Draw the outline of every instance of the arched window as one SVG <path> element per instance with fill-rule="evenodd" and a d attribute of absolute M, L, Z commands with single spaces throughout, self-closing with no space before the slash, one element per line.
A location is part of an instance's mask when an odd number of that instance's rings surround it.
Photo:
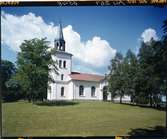
<path fill-rule="evenodd" d="M 63 62 L 63 67 L 66 68 L 66 61 Z"/>
<path fill-rule="evenodd" d="M 79 96 L 84 96 L 84 88 L 81 84 L 79 87 Z"/>
<path fill-rule="evenodd" d="M 64 96 L 64 87 L 61 87 L 61 96 Z"/>
<path fill-rule="evenodd" d="M 64 76 L 65 75 L 61 74 L 61 80 L 63 80 Z"/>
<path fill-rule="evenodd" d="M 59 68 L 61 68 L 62 62 L 62 60 L 59 60 Z"/>
<path fill-rule="evenodd" d="M 96 89 L 93 85 L 91 88 L 91 96 L 94 97 L 95 95 L 95 91 Z"/>

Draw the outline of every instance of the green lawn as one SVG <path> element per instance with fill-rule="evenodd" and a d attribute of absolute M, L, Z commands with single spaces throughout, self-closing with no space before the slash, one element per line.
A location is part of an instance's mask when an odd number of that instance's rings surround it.
<path fill-rule="evenodd" d="M 142 108 L 142 107 L 119 104 L 114 104 L 110 102 L 102 102 L 98 101 L 90 102 L 80 102 L 74 105 L 56 106 L 41 106 L 33 104 L 23 101 L 8 103 L 2 103 L 3 136 L 103 136 L 107 135 L 111 136 L 118 135 L 130 135 L 131 132 L 141 128 L 143 132 L 146 130 L 148 132 L 153 130 L 156 126 L 163 127 L 165 126 L 165 112 L 149 108 Z"/>

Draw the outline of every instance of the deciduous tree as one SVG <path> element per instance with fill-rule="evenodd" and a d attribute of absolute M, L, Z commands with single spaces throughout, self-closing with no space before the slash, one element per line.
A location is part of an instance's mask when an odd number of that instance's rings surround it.
<path fill-rule="evenodd" d="M 39 100 L 43 101 L 43 99 L 45 99 L 47 95 L 47 85 L 49 81 L 53 81 L 53 80 L 49 73 L 51 71 L 57 72 L 56 62 L 52 60 L 52 53 L 53 55 L 55 51 L 53 50 L 49 50 L 48 41 L 46 41 L 46 38 L 42 39 L 37 39 L 37 38 L 30 40 L 26 40 L 20 45 L 21 52 L 18 53 L 17 61 L 18 71 L 15 78 L 21 82 L 22 89 L 26 94 L 26 95 L 30 102 L 32 100 L 33 102 Z"/>

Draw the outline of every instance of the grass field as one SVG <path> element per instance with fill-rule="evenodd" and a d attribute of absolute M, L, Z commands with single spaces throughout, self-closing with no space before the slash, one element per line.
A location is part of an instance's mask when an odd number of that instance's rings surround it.
<path fill-rule="evenodd" d="M 103 136 L 126 135 L 138 135 L 141 131 L 143 134 L 156 132 L 153 130 L 160 130 L 158 133 L 161 134 L 161 128 L 164 129 L 165 123 L 165 119 L 166 115 L 164 111 L 161 111 L 150 108 L 144 108 L 136 106 L 125 105 L 121 104 L 116 104 L 109 102 L 96 102 L 98 101 L 90 102 L 78 102 L 73 104 L 54 106 L 55 105 L 48 106 L 44 106 L 32 104 L 24 101 L 18 101 L 20 102 L 4 103 L 2 104 L 3 136 Z"/>

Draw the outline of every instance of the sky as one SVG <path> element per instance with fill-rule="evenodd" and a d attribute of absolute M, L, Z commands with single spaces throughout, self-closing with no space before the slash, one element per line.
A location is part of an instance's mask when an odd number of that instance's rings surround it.
<path fill-rule="evenodd" d="M 152 37 L 156 40 L 160 39 L 163 34 L 162 28 L 163 22 L 167 17 L 167 8 L 163 8 L 152 6 L 128 6 L 98 7 L 93 6 L 71 7 L 52 7 L 5 7 L 1 8 L 1 51 L 2 59 L 6 59 L 15 63 L 17 59 L 17 54 L 20 50 L 19 45 L 25 40 L 36 38 L 41 38 L 46 37 L 50 42 L 50 47 L 53 47 L 53 42 L 57 35 L 57 29 L 58 23 L 61 19 L 63 26 L 63 30 L 64 36 L 66 43 L 66 50 L 73 54 L 73 71 L 77 71 L 87 73 L 104 74 L 108 72 L 108 65 L 110 64 L 110 60 L 114 57 L 116 52 L 121 52 L 125 56 L 128 49 L 131 49 L 136 55 L 140 47 L 141 41 L 148 42 Z"/>

